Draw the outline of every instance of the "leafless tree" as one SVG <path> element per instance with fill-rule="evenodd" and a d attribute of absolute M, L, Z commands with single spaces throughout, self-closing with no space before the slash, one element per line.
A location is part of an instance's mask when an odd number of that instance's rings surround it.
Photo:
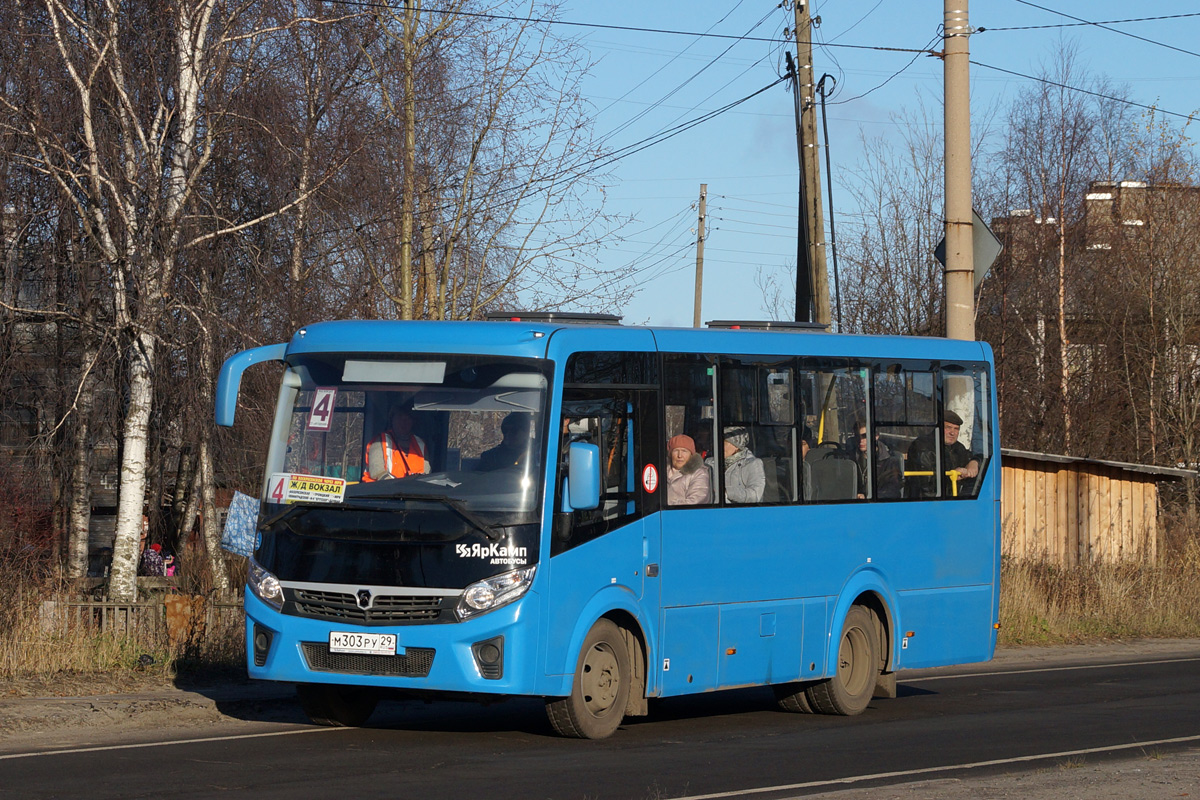
<path fill-rule="evenodd" d="M 1055 396 L 1038 391 L 1031 424 L 1042 432 L 1057 431 L 1053 446 L 1065 453 L 1072 452 L 1072 388 L 1073 372 L 1070 322 L 1080 303 L 1076 295 L 1087 287 L 1080 281 L 1084 242 L 1081 236 L 1087 182 L 1111 176 L 1106 170 L 1119 168 L 1120 115 L 1105 117 L 1120 105 L 1103 107 L 1090 95 L 1071 90 L 1067 86 L 1091 86 L 1102 95 L 1115 92 L 1094 78 L 1081 74 L 1073 49 L 1068 45 L 1043 77 L 1047 79 L 1020 93 L 1010 108 L 1004 146 L 998 155 L 993 181 L 1012 214 L 1009 227 L 1010 246 L 1000 286 L 1006 319 L 1018 325 L 1033 362 L 1023 365 L 1032 387 L 1054 386 Z"/>
<path fill-rule="evenodd" d="M 371 54 L 382 105 L 395 130 L 395 150 L 382 151 L 377 163 L 393 165 L 376 177 L 397 196 L 398 211 L 366 219 L 360 234 L 362 261 L 372 275 L 372 286 L 400 318 L 468 319 L 497 303 L 521 297 L 531 306 L 618 305 L 630 290 L 628 276 L 595 270 L 588 256 L 617 221 L 579 200 L 584 190 L 602 176 L 607 157 L 594 140 L 578 86 L 588 67 L 574 41 L 558 37 L 545 21 L 557 15 L 555 6 L 533 2 L 484 5 L 455 0 L 439 4 L 408 3 L 402 10 L 379 14 L 388 45 Z M 498 23 L 488 14 L 515 19 Z"/>

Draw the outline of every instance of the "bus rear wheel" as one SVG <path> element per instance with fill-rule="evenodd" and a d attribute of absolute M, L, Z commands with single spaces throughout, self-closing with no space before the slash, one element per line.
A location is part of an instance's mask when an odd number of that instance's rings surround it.
<path fill-rule="evenodd" d="M 563 736 L 574 738 L 598 739 L 608 737 L 617 730 L 623 719 L 631 684 L 631 671 L 629 655 L 621 630 L 610 620 L 601 619 L 589 632 L 583 644 L 572 683 L 571 694 L 564 698 L 552 698 L 547 701 L 547 715 L 556 732 Z"/>
<path fill-rule="evenodd" d="M 879 673 L 879 636 L 874 615 L 864 607 L 856 605 L 851 608 L 846 617 L 839 642 L 836 671 L 833 677 L 812 685 L 807 692 L 807 698 L 813 709 L 821 713 L 850 716 L 863 713 L 872 698 Z"/>
<path fill-rule="evenodd" d="M 778 684 L 773 687 L 777 702 L 781 709 L 790 712 L 812 714 L 815 710 L 809 700 L 807 695 L 812 683 L 800 683 Z"/>
<path fill-rule="evenodd" d="M 301 706 L 305 713 L 314 724 L 332 727 L 359 727 L 365 724 L 375 710 L 378 700 L 378 694 L 371 690 L 362 688 L 319 684 L 297 684 L 297 695 Z"/>

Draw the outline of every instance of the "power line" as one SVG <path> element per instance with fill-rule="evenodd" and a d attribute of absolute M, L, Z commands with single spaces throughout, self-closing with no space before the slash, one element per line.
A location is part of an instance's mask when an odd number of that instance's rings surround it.
<path fill-rule="evenodd" d="M 529 196 L 552 189 L 565 181 L 578 180 L 602 169 L 622 159 L 661 143 L 702 124 L 756 97 L 784 81 L 787 77 L 781 77 L 749 95 L 675 126 L 613 151 L 581 162 L 528 183 L 522 183 L 492 192 L 488 199 L 497 200 L 515 193 L 524 193 Z M 360 231 L 368 226 L 394 221 L 401 217 L 394 215 L 387 215 L 367 222 L 343 226 L 313 233 L 316 235 L 327 235 L 351 230 Z M 443 206 L 434 207 L 431 211 L 443 211 L 453 206 L 448 204 Z M 382 238 L 390 240 L 399 239 L 399 233 Z"/>
<path fill-rule="evenodd" d="M 663 142 L 714 118 L 767 91 L 788 78 L 780 77 L 749 95 L 675 126 L 655 133 L 650 136 L 583 163 L 580 167 L 590 164 L 595 164 L 578 175 L 572 174 L 567 178 L 577 178 L 603 168 L 616 161 Z M 557 184 L 550 184 L 549 188 Z"/>
<path fill-rule="evenodd" d="M 755 227 L 763 227 L 790 230 L 794 233 L 795 225 L 787 225 L 775 223 L 770 223 L 756 222 L 732 217 L 718 216 L 710 214 L 710 218 L 720 221 L 731 223 L 749 225 Z"/>
<path fill-rule="evenodd" d="M 830 103 L 834 105 L 849 103 L 862 98 L 885 86 L 895 78 L 910 68 L 922 54 L 932 55 L 934 52 L 929 49 L 937 39 L 941 37 L 940 33 L 933 36 L 922 50 L 918 50 L 910 61 L 883 81 L 877 85 L 863 93 L 851 98 Z"/>
<path fill-rule="evenodd" d="M 698 102 L 702 103 L 706 102 L 756 67 L 766 58 L 764 57 L 746 67 L 743 71 Z M 716 57 L 704 69 L 714 64 L 732 49 L 732 45 Z M 772 14 L 768 13 L 756 23 L 750 30 L 754 30 L 763 24 Z M 673 123 L 684 115 L 680 114 L 671 121 Z"/>
<path fill-rule="evenodd" d="M 781 208 L 788 208 L 794 211 L 795 205 L 777 203 L 736 196 L 723 195 L 717 195 L 722 199 L 761 205 L 764 205 Z M 752 176 L 755 177 L 775 177 L 773 176 Z M 785 194 L 781 192 L 771 194 Z"/>
<path fill-rule="evenodd" d="M 1200 53 L 1191 51 L 1114 28 L 1108 27 L 1105 23 L 1094 22 L 1059 11 L 1042 6 L 1027 0 L 1016 0 L 1018 3 L 1074 20 L 1082 25 L 1094 26 L 1117 34 L 1193 56 L 1200 57 Z"/>
<path fill-rule="evenodd" d="M 988 31 L 1000 32 L 1049 29 L 1102 25 L 1134 23 L 1156 21 L 1163 21 L 1200 16 L 1200 12 L 1191 12 L 1171 15 L 1096 21 L 1083 21 L 1072 23 L 1063 23 L 1039 25 L 998 27 L 992 26 L 977 29 L 979 32 Z M 1048 9 L 1042 9 L 1049 11 L 1070 17 L 1070 15 Z"/>
<path fill-rule="evenodd" d="M 750 231 L 734 228 L 727 228 L 718 226 L 712 230 L 722 230 L 728 233 L 734 233 L 756 237 L 761 237 L 784 238 L 793 241 L 797 238 L 795 231 L 785 234 L 770 233 L 758 231 Z M 783 228 L 784 226 L 776 226 Z"/>
<path fill-rule="evenodd" d="M 644 33 L 753 42 L 780 43 L 778 37 L 757 37 L 746 35 L 721 34 L 669 29 L 649 28 L 598 23 L 589 23 L 549 18 L 522 17 L 475 12 L 456 11 L 440 9 L 422 9 L 426 13 L 432 13 L 513 22 L 567 26 Z M 331 4 L 372 9 L 401 10 L 388 3 L 363 0 L 328 0 Z M 824 46 L 868 50 L 902 52 L 918 52 L 908 48 L 830 43 Z M 818 46 L 822 46 L 821 42 L 812 42 Z"/>
<path fill-rule="evenodd" d="M 771 216 L 791 219 L 794 223 L 786 227 L 794 228 L 795 209 L 791 209 L 791 213 L 774 212 L 770 212 L 753 209 L 738 208 L 730 206 L 731 207 L 722 207 L 718 210 L 724 211 L 741 212 L 755 214 L 761 216 Z"/>
<path fill-rule="evenodd" d="M 877 0 L 876 4 L 851 25 L 829 40 L 824 39 L 822 26 L 816 24 L 816 29 L 822 40 L 821 47 L 825 50 L 825 54 L 833 64 L 837 72 L 836 85 L 842 85 L 846 72 L 834 52 L 829 51 L 829 46 L 834 45 L 839 39 L 847 34 L 871 16 L 882 4 L 884 0 Z M 814 18 L 814 22 L 820 19 L 819 12 Z"/>
<path fill-rule="evenodd" d="M 1003 73 L 1068 90 L 1085 94 L 1162 114 L 1166 116 L 1172 116 L 1190 121 L 1195 118 L 1195 114 L 1184 114 L 1132 101 L 1122 98 L 1057 82 L 1049 79 L 1033 76 L 984 63 L 971 59 L 970 64 Z"/>
<path fill-rule="evenodd" d="M 603 143 L 641 119 L 660 106 L 715 64 L 735 46 L 736 42 L 727 47 L 724 51 L 712 58 L 702 67 L 681 83 L 643 110 L 609 133 L 600 137 L 600 141 Z M 623 99 L 635 90 L 643 85 L 673 62 L 673 58 L 649 76 L 625 93 L 620 99 Z M 750 31 L 757 29 L 770 15 L 770 13 L 751 27 Z M 711 27 L 714 27 L 725 19 L 736 10 L 736 7 Z M 611 107 L 612 103 L 600 112 L 601 113 Z M 669 124 L 679 120 L 678 116 L 673 120 Z M 748 69 L 754 66 L 759 62 L 755 62 Z"/>

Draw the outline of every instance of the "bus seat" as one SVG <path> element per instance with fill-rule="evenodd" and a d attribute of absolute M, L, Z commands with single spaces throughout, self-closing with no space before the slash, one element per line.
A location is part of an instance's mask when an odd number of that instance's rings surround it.
<path fill-rule="evenodd" d="M 761 503 L 776 503 L 782 501 L 776 466 L 776 460 L 772 457 L 764 457 L 760 459 L 762 464 L 765 478 L 765 485 Z"/>
<path fill-rule="evenodd" d="M 762 503 L 785 503 L 791 501 L 791 459 L 782 457 L 763 457 L 762 462 L 766 481 Z"/>
<path fill-rule="evenodd" d="M 854 461 L 844 456 L 840 447 L 835 442 L 826 442 L 811 450 L 805 460 L 810 466 L 813 501 L 852 500 L 857 498 L 857 466 Z"/>

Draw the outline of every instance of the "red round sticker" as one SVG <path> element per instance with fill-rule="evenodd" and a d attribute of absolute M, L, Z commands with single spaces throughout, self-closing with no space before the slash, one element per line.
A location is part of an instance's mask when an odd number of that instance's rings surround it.
<path fill-rule="evenodd" d="M 658 485 L 658 475 L 656 467 L 652 464 L 648 464 L 644 469 L 642 475 L 642 481 L 644 490 L 648 493 L 653 493 L 656 489 Z"/>

